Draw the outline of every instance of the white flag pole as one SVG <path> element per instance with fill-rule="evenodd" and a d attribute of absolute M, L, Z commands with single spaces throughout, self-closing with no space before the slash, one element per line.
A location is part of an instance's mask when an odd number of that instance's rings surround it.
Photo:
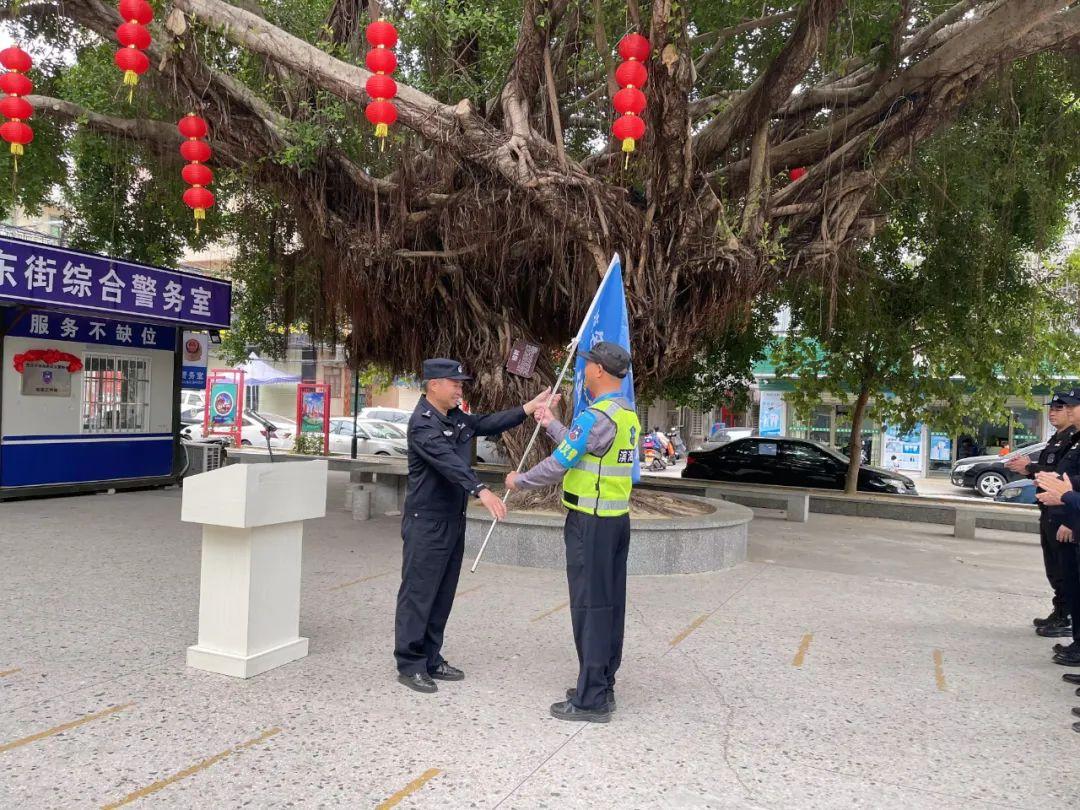
<path fill-rule="evenodd" d="M 546 407 L 550 407 L 555 398 L 571 364 L 576 358 L 576 351 L 585 330 L 607 281 L 619 257 L 615 254 L 596 292 L 587 312 L 577 333 L 567 348 L 567 358 L 553 387 Z M 541 426 L 538 422 L 517 466 L 516 472 L 521 473 L 526 460 L 539 435 Z M 499 520 L 494 519 L 491 524 L 470 571 L 475 573 L 481 558 Z M 507 489 L 502 499 L 505 504 L 509 496 L 511 490 Z"/>

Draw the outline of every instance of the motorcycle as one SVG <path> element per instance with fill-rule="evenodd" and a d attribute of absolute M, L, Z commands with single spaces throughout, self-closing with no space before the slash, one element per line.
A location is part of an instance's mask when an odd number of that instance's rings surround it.
<path fill-rule="evenodd" d="M 666 469 L 667 465 L 657 439 L 653 434 L 649 433 L 642 437 L 641 449 L 643 454 L 643 464 L 646 469 L 655 472 L 659 472 Z"/>
<path fill-rule="evenodd" d="M 681 436 L 681 426 L 678 425 L 671 428 L 667 435 L 674 448 L 676 460 L 680 460 L 686 457 L 687 451 L 687 447 Z"/>

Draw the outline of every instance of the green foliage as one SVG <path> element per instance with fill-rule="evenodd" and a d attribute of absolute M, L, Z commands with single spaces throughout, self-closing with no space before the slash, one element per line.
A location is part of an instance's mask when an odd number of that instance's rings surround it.
<path fill-rule="evenodd" d="M 314 455 L 319 456 L 323 455 L 324 443 L 324 436 L 320 433 L 297 433 L 295 437 L 292 452 L 305 455 Z"/>

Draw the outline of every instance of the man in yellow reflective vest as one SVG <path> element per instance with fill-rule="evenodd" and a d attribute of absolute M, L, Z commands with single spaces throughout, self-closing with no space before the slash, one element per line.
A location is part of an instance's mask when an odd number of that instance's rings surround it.
<path fill-rule="evenodd" d="M 621 395 L 622 381 L 630 370 L 630 355 L 617 344 L 602 341 L 580 355 L 586 360 L 584 379 L 592 404 L 567 428 L 560 424 L 545 407 L 538 408 L 533 415 L 558 445 L 553 454 L 526 472 L 508 474 L 505 485 L 512 490 L 538 489 L 563 482 L 563 503 L 568 509 L 564 532 L 572 625 L 579 663 L 577 686 L 567 691 L 566 700 L 551 705 L 551 715 L 562 720 L 608 722 L 616 706 L 614 691 L 615 675 L 621 663 L 624 632 L 628 552 L 630 535 L 629 505 L 634 464 L 641 427 L 634 409 Z"/>

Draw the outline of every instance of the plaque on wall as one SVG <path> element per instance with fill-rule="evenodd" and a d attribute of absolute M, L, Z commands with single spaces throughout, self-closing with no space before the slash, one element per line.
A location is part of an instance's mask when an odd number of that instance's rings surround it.
<path fill-rule="evenodd" d="M 47 396 L 70 397 L 72 389 L 71 374 L 66 363 L 46 363 L 42 361 L 29 361 L 24 364 L 22 374 L 22 382 L 21 393 L 25 396 Z"/>

